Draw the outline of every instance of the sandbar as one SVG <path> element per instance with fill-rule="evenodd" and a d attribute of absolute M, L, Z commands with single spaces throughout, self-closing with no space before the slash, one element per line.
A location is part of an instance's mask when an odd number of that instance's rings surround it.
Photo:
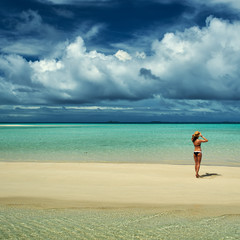
<path fill-rule="evenodd" d="M 67 208 L 96 207 L 116 207 L 181 206 L 185 205 L 198 206 L 227 206 L 234 209 L 235 213 L 240 210 L 240 168 L 236 167 L 208 166 L 201 166 L 200 174 L 201 178 L 194 178 L 194 165 L 139 164 L 135 163 L 50 163 L 28 162 L 0 162 L 0 205 L 31 206 L 43 208 L 55 208 L 62 207 Z"/>

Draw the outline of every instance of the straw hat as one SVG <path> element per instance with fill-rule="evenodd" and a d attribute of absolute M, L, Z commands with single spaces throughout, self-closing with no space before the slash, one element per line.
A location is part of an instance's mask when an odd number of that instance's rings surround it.
<path fill-rule="evenodd" d="M 195 137 L 198 137 L 200 134 L 199 130 L 198 132 L 197 130 L 194 134 Z"/>

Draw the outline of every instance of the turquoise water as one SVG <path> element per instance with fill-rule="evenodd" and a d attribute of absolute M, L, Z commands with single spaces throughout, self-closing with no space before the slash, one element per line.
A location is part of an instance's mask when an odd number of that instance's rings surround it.
<path fill-rule="evenodd" d="M 204 136 L 209 139 L 209 142 L 202 144 L 203 156 L 202 164 L 211 165 L 240 166 L 239 158 L 240 154 L 240 124 L 20 124 L 16 125 L 4 124 L 0 124 L 0 161 L 29 161 L 52 162 L 120 162 L 187 164 L 193 164 L 193 146 L 191 140 L 191 135 L 197 130 L 201 131 Z"/>
<path fill-rule="evenodd" d="M 160 240 L 177 240 L 181 239 L 188 240 L 216 240 L 230 239 L 235 240 L 239 239 L 240 229 L 239 230 L 240 218 L 238 214 L 226 214 L 214 216 L 200 216 L 192 214 L 184 210 L 165 211 L 156 209 L 151 210 L 139 209 L 65 209 L 57 209 L 42 210 L 4 207 L 0 207 L 0 239 L 17 239 L 21 240 L 32 239 L 71 239 L 94 240 L 117 240 L 121 239 L 123 240 L 138 239 L 147 240 L 151 239 Z"/>

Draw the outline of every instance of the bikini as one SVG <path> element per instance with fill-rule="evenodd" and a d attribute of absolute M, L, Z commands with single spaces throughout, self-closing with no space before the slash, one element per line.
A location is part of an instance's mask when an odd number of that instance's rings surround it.
<path fill-rule="evenodd" d="M 201 153 L 201 151 L 194 151 L 195 156 L 198 156 L 199 153 Z M 200 147 L 201 143 L 200 145 L 193 145 L 196 147 Z"/>

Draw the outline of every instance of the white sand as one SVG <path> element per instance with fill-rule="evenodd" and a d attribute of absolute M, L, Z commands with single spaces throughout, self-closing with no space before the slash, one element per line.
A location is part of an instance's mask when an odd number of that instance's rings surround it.
<path fill-rule="evenodd" d="M 198 179 L 195 178 L 194 170 L 194 166 L 151 164 L 132 164 L 110 163 L 11 163 L 0 162 L 0 204 L 13 203 L 25 204 L 42 203 L 46 205 L 53 206 L 60 202 L 64 202 L 66 207 L 77 207 L 80 203 L 100 205 L 120 204 L 128 206 L 145 205 L 224 205 L 240 206 L 240 168 L 234 167 L 229 167 L 201 166 L 200 175 L 211 174 Z"/>

